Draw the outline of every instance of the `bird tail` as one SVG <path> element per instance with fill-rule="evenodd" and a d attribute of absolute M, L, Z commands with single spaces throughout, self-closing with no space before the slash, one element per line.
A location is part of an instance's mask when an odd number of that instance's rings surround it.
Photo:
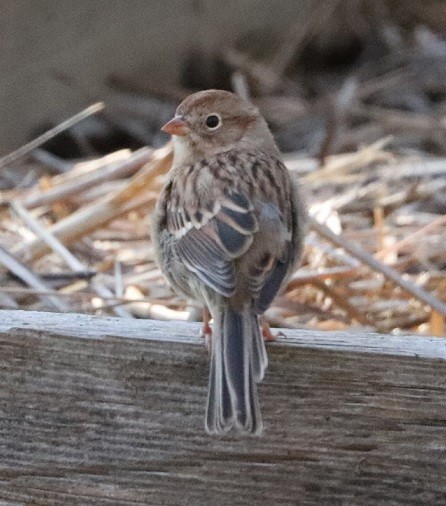
<path fill-rule="evenodd" d="M 234 425 L 245 432 L 260 433 L 262 429 L 262 424 L 259 406 L 256 382 L 263 378 L 267 363 L 267 358 L 264 342 L 260 332 L 257 317 L 253 311 L 249 309 L 238 311 L 225 306 L 216 310 L 213 315 L 214 322 L 208 398 L 206 418 L 206 430 L 210 433 L 221 433 L 227 431 Z"/>

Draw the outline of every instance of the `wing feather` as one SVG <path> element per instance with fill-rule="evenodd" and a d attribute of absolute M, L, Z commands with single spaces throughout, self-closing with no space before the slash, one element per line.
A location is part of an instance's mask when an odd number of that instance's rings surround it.
<path fill-rule="evenodd" d="M 268 158 L 259 161 L 258 155 L 248 155 L 248 162 L 256 172 L 255 178 L 264 177 L 265 184 L 253 185 L 251 172 L 246 167 L 246 152 L 240 158 L 222 152 L 212 160 L 207 160 L 206 164 L 199 162 L 193 170 L 188 171 L 188 179 L 184 185 L 188 192 L 178 190 L 176 194 L 178 198 L 166 207 L 168 231 L 175 237 L 172 252 L 209 287 L 227 298 L 233 295 L 236 288 L 236 260 L 249 250 L 259 229 L 259 221 L 268 220 L 276 226 L 287 231 L 280 240 L 282 246 L 272 248 L 265 239 L 265 256 L 259 256 L 258 265 L 253 265 L 246 281 L 254 298 L 258 299 L 256 310 L 263 311 L 271 302 L 288 270 L 290 257 L 289 253 L 291 232 L 290 227 L 291 223 L 286 210 L 288 198 L 286 186 L 278 177 L 277 184 L 280 191 L 271 192 L 270 169 L 279 162 Z M 205 188 L 199 181 L 208 182 L 215 177 L 215 185 Z M 193 188 L 195 193 L 196 199 L 187 198 Z M 279 253 L 269 254 L 270 249 L 282 251 Z M 217 183 L 219 178 L 225 181 L 225 185 Z M 282 165 L 277 174 L 286 169 Z M 236 171 L 240 178 L 234 176 Z M 262 176 L 262 169 L 266 174 Z"/>

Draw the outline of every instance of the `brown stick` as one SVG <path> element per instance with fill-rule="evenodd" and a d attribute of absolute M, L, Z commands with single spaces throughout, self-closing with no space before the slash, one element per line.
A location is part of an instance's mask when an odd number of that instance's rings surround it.
<path fill-rule="evenodd" d="M 132 178 L 127 186 L 118 192 L 75 212 L 66 218 L 61 220 L 48 229 L 61 243 L 68 244 L 116 218 L 123 214 L 155 200 L 156 195 L 153 191 L 154 186 L 153 181 L 155 177 L 167 171 L 171 165 L 172 157 L 172 147 L 168 146 L 155 152 L 153 161 Z M 40 258 L 50 250 L 48 246 L 42 239 L 38 238 L 29 242 L 25 241 L 13 248 L 13 253 L 20 255 L 26 251 L 27 258 L 34 259 Z"/>
<path fill-rule="evenodd" d="M 317 279 L 313 279 L 311 282 L 315 287 L 324 292 L 330 297 L 331 297 L 334 303 L 345 311 L 352 318 L 356 320 L 363 325 L 369 326 L 373 326 L 373 324 L 366 315 L 360 311 L 355 307 L 346 299 L 336 292 L 337 291 L 322 280 Z"/>
<path fill-rule="evenodd" d="M 356 243 L 349 241 L 345 236 L 335 234 L 326 226 L 320 223 L 314 218 L 310 216 L 309 221 L 310 227 L 325 238 L 344 249 L 374 270 L 379 272 L 399 286 L 410 293 L 415 297 L 440 313 L 446 316 L 446 304 L 410 281 L 404 278 L 392 268 L 379 261 L 372 255 L 366 251 Z"/>
<path fill-rule="evenodd" d="M 23 201 L 23 205 L 28 208 L 32 208 L 50 204 L 56 201 L 61 200 L 106 181 L 121 177 L 126 177 L 137 168 L 150 161 L 152 157 L 152 150 L 148 148 L 141 148 L 130 155 L 128 159 L 111 163 L 91 173 L 89 173 L 72 181 L 71 180 L 44 191 L 35 192 L 27 196 Z"/>
<path fill-rule="evenodd" d="M 11 206 L 15 213 L 23 220 L 30 230 L 36 234 L 48 247 L 61 256 L 70 268 L 75 272 L 84 272 L 87 270 L 87 266 L 77 259 L 60 241 L 36 220 L 32 217 L 30 213 L 17 202 L 12 202 Z M 112 295 L 111 291 L 96 278 L 91 281 L 91 284 L 94 290 L 102 297 L 108 297 Z M 125 317 L 132 317 L 128 310 L 119 306 L 113 309 L 118 316 Z"/>
<path fill-rule="evenodd" d="M 0 245 L 0 263 L 9 271 L 20 279 L 26 284 L 38 290 L 51 290 L 51 288 L 44 282 L 30 269 L 18 260 Z M 50 295 L 41 295 L 40 297 L 44 299 L 59 311 L 68 311 L 68 306 L 56 296 Z"/>
<path fill-rule="evenodd" d="M 91 115 L 101 111 L 105 106 L 101 101 L 92 105 L 75 115 L 57 125 L 23 146 L 5 156 L 0 159 L 0 169 L 23 157 L 55 136 Z"/>

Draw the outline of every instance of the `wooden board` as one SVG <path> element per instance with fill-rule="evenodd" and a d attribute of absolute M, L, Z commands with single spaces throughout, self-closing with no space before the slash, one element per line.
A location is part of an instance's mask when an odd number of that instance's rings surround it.
<path fill-rule="evenodd" d="M 67 314 L 26 311 L 12 311 L 0 310 L 0 332 L 6 332 L 15 328 L 28 328 L 83 338 L 101 339 L 108 336 L 202 344 L 202 340 L 199 336 L 201 324 L 174 321 L 168 322 L 163 321 L 126 319 L 113 317 L 100 317 L 78 314 Z M 435 337 L 414 335 L 387 335 L 370 332 L 366 333 L 347 331 L 327 332 L 306 330 L 302 329 L 298 330 L 282 329 L 287 338 L 282 338 L 272 345 L 308 347 L 339 351 L 345 351 L 412 356 L 417 357 L 446 359 L 446 340 Z"/>
<path fill-rule="evenodd" d="M 360 336 L 289 331 L 290 339 L 268 346 L 270 365 L 264 382 L 259 386 L 265 430 L 260 438 L 230 433 L 222 437 L 209 437 L 203 430 L 207 375 L 207 353 L 196 335 L 197 325 L 0 310 L 0 504 L 199 504 L 292 504 L 313 503 L 336 504 L 444 504 L 446 500 L 446 379 L 445 341 L 418 337 Z M 398 341 L 393 352 L 390 343 Z"/>

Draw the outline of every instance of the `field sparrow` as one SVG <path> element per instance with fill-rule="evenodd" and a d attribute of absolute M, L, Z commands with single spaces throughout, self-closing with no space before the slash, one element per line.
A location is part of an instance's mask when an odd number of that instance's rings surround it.
<path fill-rule="evenodd" d="M 162 128 L 173 136 L 174 154 L 173 165 L 158 199 L 153 220 L 153 238 L 160 267 L 173 288 L 186 297 L 197 300 L 208 307 L 214 321 L 212 340 L 210 373 L 205 428 L 210 433 L 222 433 L 234 426 L 245 432 L 260 433 L 262 429 L 256 383 L 262 380 L 268 364 L 264 341 L 259 328 L 258 318 L 268 307 L 285 279 L 292 269 L 301 252 L 305 215 L 296 184 L 292 182 L 268 126 L 256 107 L 230 92 L 218 90 L 207 90 L 190 95 L 178 107 L 174 118 Z"/>

